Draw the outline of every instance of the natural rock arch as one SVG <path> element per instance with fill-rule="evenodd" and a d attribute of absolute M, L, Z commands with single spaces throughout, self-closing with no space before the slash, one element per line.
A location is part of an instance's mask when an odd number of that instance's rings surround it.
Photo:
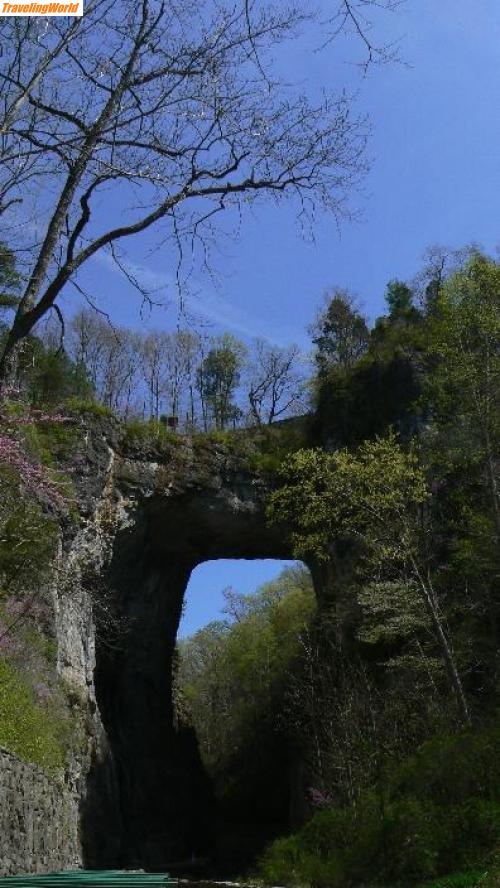
<path fill-rule="evenodd" d="M 112 825 L 108 827 L 112 840 L 100 846 L 93 836 L 88 862 L 109 866 L 112 846 L 116 864 L 160 869 L 192 851 L 193 834 L 210 828 L 198 816 L 196 805 L 203 810 L 203 774 L 193 744 L 180 737 L 174 727 L 172 700 L 172 660 L 185 591 L 193 568 L 203 561 L 224 558 L 293 558 L 291 543 L 287 528 L 270 526 L 265 519 L 266 482 L 242 460 L 215 446 L 186 456 L 180 469 L 178 459 L 160 464 L 135 458 L 119 459 L 114 481 L 114 494 L 127 504 L 127 521 L 114 540 L 112 559 L 105 579 L 106 617 L 97 650 L 96 683 L 97 700 L 110 747 L 119 801 Z M 95 782 L 96 799 L 109 785 L 109 770 L 105 770 L 104 779 Z M 106 622 L 111 600 L 117 632 Z M 320 573 L 311 565 L 317 591 L 321 595 Z"/>

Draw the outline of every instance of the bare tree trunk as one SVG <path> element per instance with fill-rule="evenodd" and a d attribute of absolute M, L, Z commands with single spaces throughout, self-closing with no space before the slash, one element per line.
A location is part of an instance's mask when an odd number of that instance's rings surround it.
<path fill-rule="evenodd" d="M 195 420 L 194 397 L 193 385 L 191 383 L 189 387 L 190 397 L 190 408 L 191 426 L 191 430 L 194 430 Z"/>
<path fill-rule="evenodd" d="M 412 559 L 413 572 L 419 586 L 424 604 L 437 637 L 450 683 L 455 694 L 462 722 L 467 726 L 472 723 L 467 701 L 460 676 L 449 640 L 447 636 L 437 609 L 434 592 L 431 582 L 427 582 L 423 577 L 416 561 Z"/>
<path fill-rule="evenodd" d="M 11 127 L 14 122 L 21 107 L 35 89 L 51 64 L 65 49 L 69 44 L 86 15 L 88 16 L 91 10 L 89 6 L 82 18 L 76 18 L 66 34 L 57 44 L 53 49 L 48 52 L 38 68 L 16 98 L 6 110 L 2 124 L 0 126 L 0 135 L 4 135 L 8 133 Z"/>

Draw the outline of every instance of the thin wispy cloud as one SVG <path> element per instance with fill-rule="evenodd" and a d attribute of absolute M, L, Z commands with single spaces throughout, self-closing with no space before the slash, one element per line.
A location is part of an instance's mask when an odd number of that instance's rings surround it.
<path fill-rule="evenodd" d="M 248 339 L 263 338 L 274 344 L 282 346 L 290 344 L 291 336 L 287 334 L 285 327 L 281 330 L 273 330 L 269 328 L 267 320 L 254 316 L 244 308 L 213 288 L 208 287 L 193 277 L 181 295 L 175 275 L 155 269 L 146 263 L 140 263 L 127 260 L 121 260 L 128 274 L 139 282 L 140 286 L 149 292 L 153 299 L 166 302 L 170 306 L 177 304 L 180 312 L 180 302 L 182 297 L 183 306 L 182 311 L 193 324 L 197 321 L 227 330 Z M 124 276 L 109 253 L 101 252 L 95 256 L 95 261 L 122 281 Z M 151 317 L 154 327 L 155 308 L 153 307 Z"/>

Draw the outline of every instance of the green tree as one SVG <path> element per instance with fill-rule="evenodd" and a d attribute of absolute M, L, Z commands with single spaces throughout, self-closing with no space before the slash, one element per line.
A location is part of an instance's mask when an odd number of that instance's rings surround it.
<path fill-rule="evenodd" d="M 94 390 L 87 377 L 85 370 L 81 364 L 75 364 L 68 356 L 64 349 L 46 347 L 38 340 L 29 341 L 31 346 L 31 362 L 26 364 L 25 374 L 27 378 L 30 396 L 34 403 L 50 405 L 59 403 L 65 399 L 72 397 L 87 399 L 93 398 Z"/>
<path fill-rule="evenodd" d="M 372 350 L 387 359 L 399 354 L 411 355 L 416 350 L 420 350 L 422 346 L 422 316 L 415 304 L 415 295 L 413 289 L 406 283 L 397 279 L 389 281 L 386 288 L 385 300 L 389 313 L 377 319 L 372 334 Z"/>
<path fill-rule="evenodd" d="M 404 317 L 407 317 L 415 311 L 414 300 L 412 289 L 404 282 L 397 279 L 392 279 L 387 285 L 385 297 L 386 302 L 389 309 L 389 315 L 392 319 Z"/>
<path fill-rule="evenodd" d="M 500 443 L 500 265 L 477 252 L 461 270 L 453 275 L 444 283 L 428 326 L 429 355 L 432 360 L 432 369 L 427 380 L 427 392 L 436 427 L 441 433 L 439 445 L 446 441 L 445 451 L 448 460 L 480 468 L 478 476 L 487 494 L 485 505 L 492 518 L 497 545 L 500 540 L 500 496 L 497 460 Z"/>
<path fill-rule="evenodd" d="M 369 333 L 366 320 L 355 307 L 352 297 L 346 290 L 335 289 L 328 299 L 326 307 L 320 314 L 313 328 L 313 341 L 316 347 L 316 360 L 320 373 L 324 372 L 331 367 L 337 367 L 349 371 L 367 349 L 369 340 Z"/>
<path fill-rule="evenodd" d="M 245 346 L 229 333 L 218 338 L 202 362 L 198 372 L 198 387 L 202 403 L 205 429 L 207 429 L 211 420 L 217 430 L 224 430 L 228 424 L 238 419 L 241 414 L 241 410 L 234 402 L 235 393 L 241 377 L 241 371 L 245 355 Z"/>
<path fill-rule="evenodd" d="M 414 585 L 429 616 L 463 721 L 470 722 L 468 707 L 452 648 L 443 623 L 432 579 L 432 526 L 429 507 L 430 495 L 424 473 L 414 453 L 404 451 L 392 434 L 387 437 L 365 442 L 355 451 L 342 450 L 332 454 L 313 449 L 297 451 L 284 462 L 281 472 L 283 486 L 271 495 L 268 511 L 270 520 L 288 523 L 293 529 L 294 554 L 298 557 L 313 557 L 327 563 L 338 561 L 335 544 L 339 541 L 349 541 L 357 549 L 359 564 L 364 576 L 378 581 L 399 580 Z"/>
<path fill-rule="evenodd" d="M 306 568 L 299 566 L 284 570 L 276 580 L 265 584 L 252 595 L 241 595 L 230 589 L 225 591 L 227 620 L 210 624 L 179 644 L 178 691 L 176 695 L 181 718 L 195 727 L 203 761 L 213 782 L 217 796 L 231 821 L 255 818 L 255 810 L 261 822 L 279 819 L 282 827 L 286 826 L 288 805 L 288 769 L 287 744 L 282 716 L 284 690 L 288 683 L 291 666 L 301 651 L 301 637 L 312 618 L 315 608 L 315 599 L 310 575 Z M 273 783 L 273 796 L 269 798 L 269 782 Z"/>

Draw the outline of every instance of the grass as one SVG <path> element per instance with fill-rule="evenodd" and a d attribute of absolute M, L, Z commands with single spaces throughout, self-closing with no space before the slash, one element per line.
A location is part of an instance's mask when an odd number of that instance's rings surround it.
<path fill-rule="evenodd" d="M 1 657 L 0 662 L 0 745 L 23 760 L 36 764 L 48 771 L 52 772 L 64 766 L 66 758 L 64 736 L 67 729 L 66 721 L 63 717 L 56 715 L 47 707 L 43 706 L 36 701 L 34 692 L 26 678 L 16 666 Z"/>
<path fill-rule="evenodd" d="M 183 436 L 169 430 L 163 423 L 154 419 L 149 420 L 134 420 L 124 423 L 124 442 L 130 446 L 136 448 L 145 449 L 155 448 L 153 449 L 163 450 L 167 449 L 171 446 L 178 446 Z"/>
<path fill-rule="evenodd" d="M 477 871 L 457 873 L 446 877 L 442 877 L 424 884 L 421 888 L 476 888 L 485 885 L 486 871 Z"/>
<path fill-rule="evenodd" d="M 71 397 L 64 402 L 64 412 L 77 415 L 88 414 L 98 417 L 110 417 L 114 415 L 112 409 L 96 401 L 88 399 L 83 399 L 75 397 Z"/>

